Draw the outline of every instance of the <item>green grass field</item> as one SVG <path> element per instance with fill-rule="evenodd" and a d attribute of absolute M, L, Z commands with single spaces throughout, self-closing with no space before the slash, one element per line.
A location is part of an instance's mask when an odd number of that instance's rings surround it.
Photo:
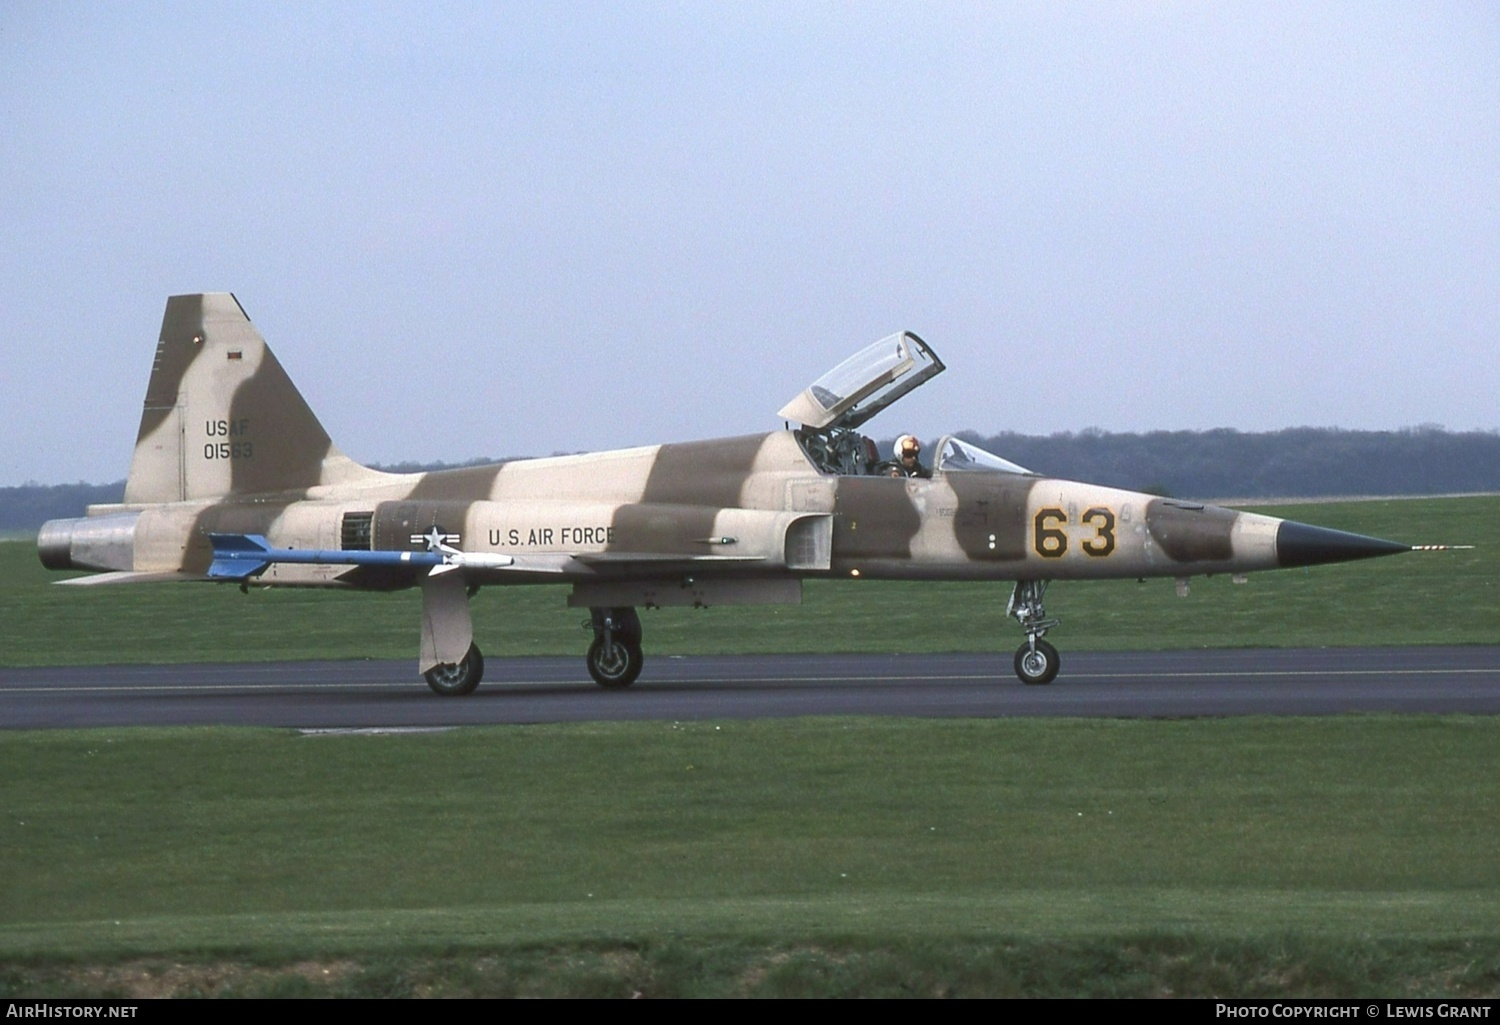
<path fill-rule="evenodd" d="M 1065 623 L 1050 638 L 1064 651 L 1218 647 L 1496 643 L 1500 632 L 1500 497 L 1291 506 L 1261 510 L 1322 525 L 1412 542 L 1478 544 L 1474 551 L 1402 555 L 1357 563 L 1255 574 L 1242 586 L 1225 578 L 1195 579 L 1190 597 L 1177 599 L 1172 580 L 1059 582 L 1049 591 L 1048 608 Z M 420 609 L 419 593 L 373 594 L 256 589 L 244 595 L 232 586 L 175 584 L 93 588 L 56 587 L 27 543 L 0 543 L 0 665 L 27 665 L 144 662 L 415 657 Z M 811 581 L 801 606 L 659 610 L 643 612 L 647 655 L 757 652 L 1012 651 L 1020 641 L 1019 629 L 1002 615 L 1009 584 Z M 486 588 L 473 600 L 476 638 L 487 655 L 582 654 L 588 645 L 583 612 L 566 608 L 565 586 Z"/>
<path fill-rule="evenodd" d="M 1500 720 L 1462 716 L 1175 720 L 835 720 L 498 727 L 399 735 L 314 735 L 246 728 L 0 732 L 0 994 L 505 995 L 1500 995 Z M 1191 597 L 1176 599 L 1170 581 L 1055 585 L 1048 603 L 1066 622 L 1053 636 L 1064 649 L 1500 642 L 1496 498 L 1295 506 L 1281 512 L 1304 521 L 1415 542 L 1477 543 L 1473 550 L 1195 583 Z M 50 587 L 30 544 L 0 544 L 0 636 L 5 664 L 413 656 L 416 596 L 259 592 L 187 585 L 90 590 Z M 830 583 L 811 584 L 802 608 L 662 611 L 645 616 L 648 652 L 1012 650 L 1018 632 L 1001 618 L 1006 586 Z M 490 653 L 580 653 L 586 636 L 560 588 L 487 589 L 476 601 L 476 631 Z"/>
<path fill-rule="evenodd" d="M 1161 992 L 1171 973 L 1075 974 L 1086 953 L 1132 950 L 1178 964 L 1174 992 L 1495 991 L 1500 978 L 1500 720 L 1466 717 L 1343 717 L 1322 719 L 913 721 L 827 718 L 778 722 L 592 724 L 373 736 L 228 729 L 0 732 L 0 960 L 18 994 L 62 957 L 93 966 L 169 953 L 199 963 L 412 965 L 499 957 L 508 969 L 557 950 L 598 957 L 616 992 L 803 992 L 837 991 L 837 964 L 857 955 L 917 972 L 931 992 Z M 663 984 L 656 972 L 691 948 L 722 961 L 722 976 Z M 1026 959 L 1050 949 L 1069 967 L 1013 979 L 1006 949 Z M 800 982 L 751 980 L 746 966 L 777 967 L 789 958 L 812 973 Z M 1227 949 L 1248 965 L 1296 967 L 1280 984 L 1221 961 Z M 855 989 L 877 988 L 884 969 L 873 969 Z M 438 988 L 474 989 L 447 972 Z M 1306 961 L 1318 949 L 1325 963 L 1312 977 Z"/>

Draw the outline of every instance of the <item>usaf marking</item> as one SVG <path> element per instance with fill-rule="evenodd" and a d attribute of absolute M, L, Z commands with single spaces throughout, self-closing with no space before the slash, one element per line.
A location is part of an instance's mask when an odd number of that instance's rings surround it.
<path fill-rule="evenodd" d="M 253 459 L 253 446 L 250 440 L 208 442 L 204 444 L 203 452 L 205 460 L 230 459 Z M 250 418 L 205 420 L 205 435 L 210 438 L 238 438 L 249 433 L 250 425 Z"/>
<path fill-rule="evenodd" d="M 408 536 L 411 544 L 425 544 L 428 551 L 439 551 L 443 546 L 456 547 L 461 544 L 461 535 L 454 533 L 446 533 L 435 525 L 428 532 L 420 534 L 415 533 Z"/>
<path fill-rule="evenodd" d="M 582 526 L 570 525 L 556 528 L 550 527 L 524 528 L 498 528 L 489 530 L 488 537 L 490 546 L 529 547 L 574 544 L 581 545 L 614 543 L 616 529 L 612 526 Z"/>

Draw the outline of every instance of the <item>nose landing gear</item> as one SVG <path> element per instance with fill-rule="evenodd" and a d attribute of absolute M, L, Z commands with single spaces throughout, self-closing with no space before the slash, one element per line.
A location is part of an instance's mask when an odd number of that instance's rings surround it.
<path fill-rule="evenodd" d="M 1014 669 L 1019 679 L 1027 685 L 1042 685 L 1050 683 L 1056 677 L 1060 664 L 1060 658 L 1056 648 L 1042 639 L 1048 630 L 1060 624 L 1060 619 L 1046 617 L 1043 600 L 1049 581 L 1017 581 L 1007 605 L 1006 614 L 1015 617 L 1027 636 L 1027 641 L 1016 650 L 1014 661 Z"/>

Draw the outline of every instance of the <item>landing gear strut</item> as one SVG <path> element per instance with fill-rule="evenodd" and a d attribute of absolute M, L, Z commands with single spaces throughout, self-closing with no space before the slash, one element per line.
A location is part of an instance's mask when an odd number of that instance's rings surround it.
<path fill-rule="evenodd" d="M 1015 652 L 1014 669 L 1019 679 L 1027 685 L 1041 685 L 1050 683 L 1056 677 L 1060 664 L 1059 655 L 1055 647 L 1041 639 L 1046 632 L 1060 623 L 1059 619 L 1046 617 L 1043 600 L 1049 581 L 1018 581 L 1007 604 L 1006 614 L 1015 617 L 1027 636 L 1027 641 Z"/>
<path fill-rule="evenodd" d="M 590 675 L 600 686 L 610 689 L 620 689 L 630 686 L 637 678 L 644 663 L 641 645 L 642 629 L 639 617 L 634 608 L 591 608 L 590 625 L 594 633 L 594 639 L 588 650 L 586 661 Z"/>

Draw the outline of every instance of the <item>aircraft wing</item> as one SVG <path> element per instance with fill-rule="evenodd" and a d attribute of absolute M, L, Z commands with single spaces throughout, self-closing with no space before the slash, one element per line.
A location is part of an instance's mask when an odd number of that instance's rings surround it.
<path fill-rule="evenodd" d="M 638 564 L 658 567 L 662 564 L 689 564 L 693 565 L 739 563 L 765 561 L 765 555 L 719 555 L 675 553 L 640 553 L 607 551 L 595 553 L 585 553 L 572 556 L 577 561 L 586 565 L 605 565 L 616 566 Z"/>
<path fill-rule="evenodd" d="M 135 583 L 171 582 L 201 581 L 208 578 L 199 575 L 175 571 L 112 571 L 55 581 L 57 584 L 67 586 L 93 586 Z"/>
<path fill-rule="evenodd" d="M 542 553 L 527 555 L 463 552 L 443 546 L 433 551 L 284 549 L 273 547 L 262 535 L 210 534 L 214 558 L 206 576 L 211 579 L 244 581 L 261 575 L 273 564 L 348 565 L 354 574 L 440 575 L 459 569 L 484 573 L 563 574 L 586 566 L 618 572 L 636 566 L 658 572 L 670 566 L 704 566 L 764 561 L 763 555 L 735 555 L 613 552 L 580 553 Z M 173 573 L 160 578 L 185 578 Z"/>

